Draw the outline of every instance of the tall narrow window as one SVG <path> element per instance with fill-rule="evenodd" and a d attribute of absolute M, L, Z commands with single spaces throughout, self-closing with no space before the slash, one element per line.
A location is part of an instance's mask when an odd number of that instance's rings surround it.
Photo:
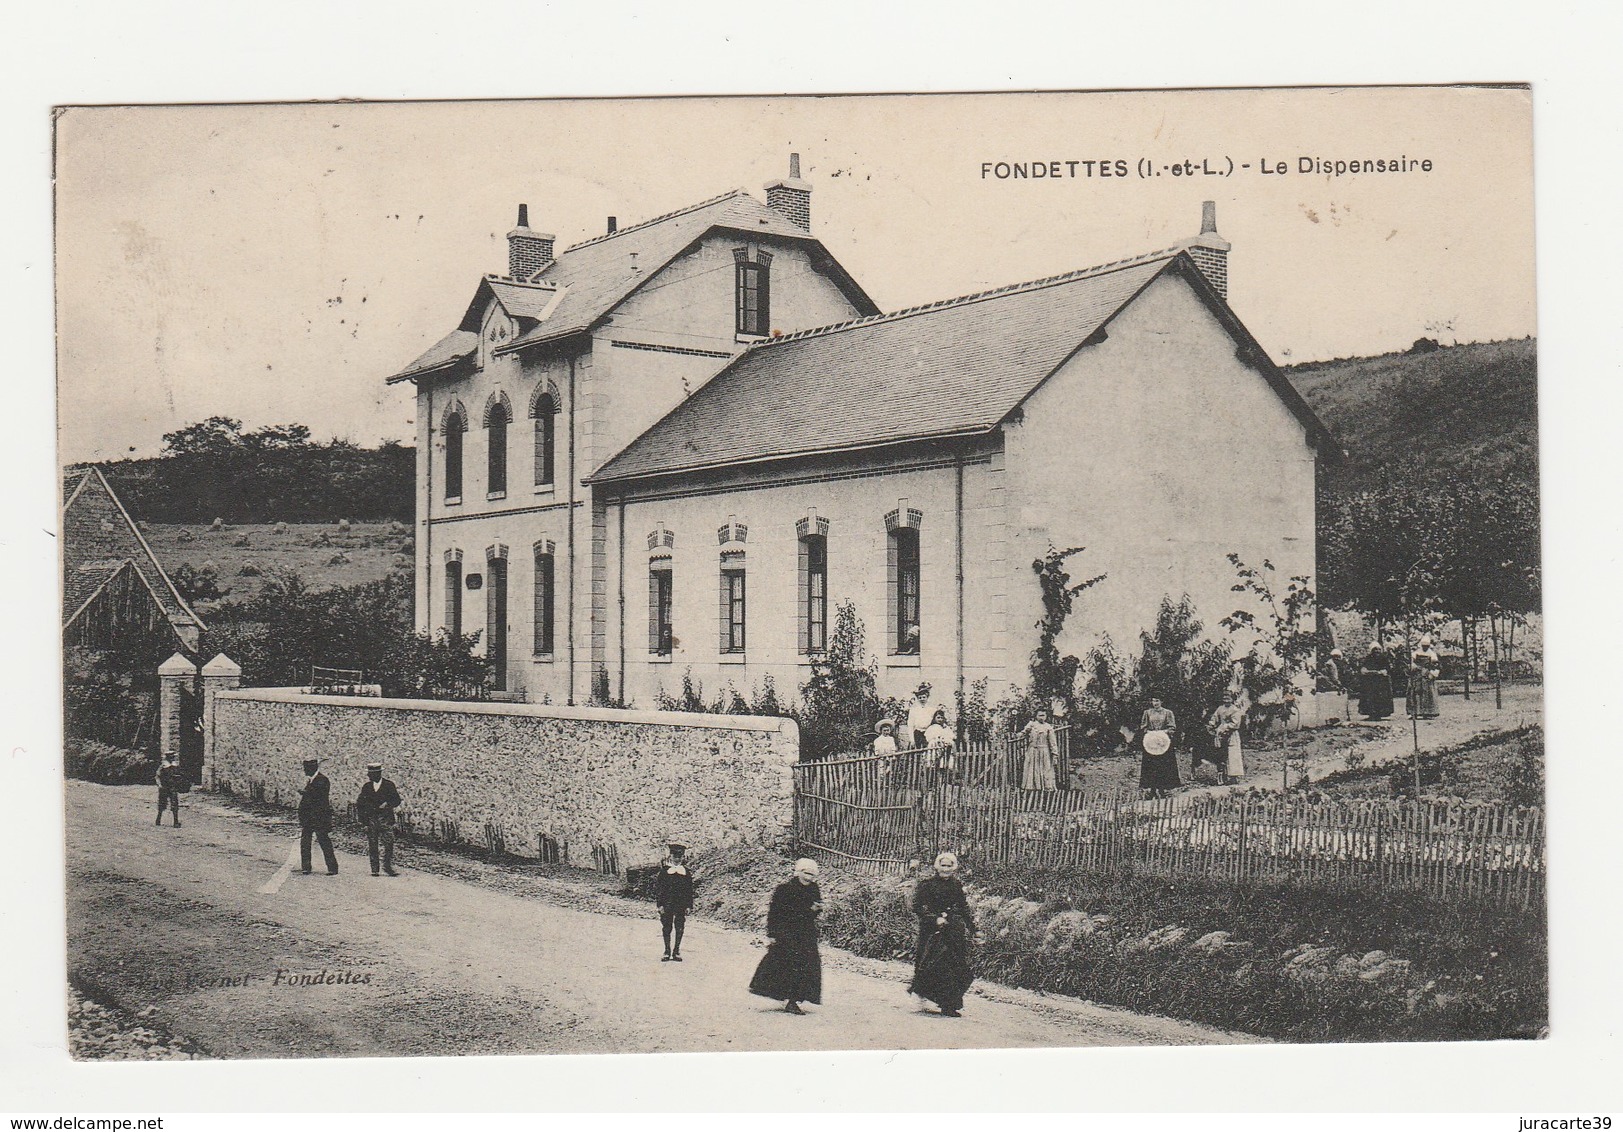
<path fill-rule="evenodd" d="M 737 314 L 736 325 L 739 334 L 764 335 L 769 334 L 770 318 L 770 264 L 772 257 L 770 253 L 756 249 L 741 249 L 735 249 Z"/>
<path fill-rule="evenodd" d="M 462 561 L 457 558 L 451 558 L 446 561 L 444 586 L 445 608 L 445 619 L 444 626 L 448 633 L 455 637 L 462 635 L 462 592 L 463 580 Z"/>
<path fill-rule="evenodd" d="M 493 496 L 505 495 L 507 487 L 507 437 L 510 412 L 503 402 L 494 402 L 487 413 L 487 439 L 488 461 L 487 492 Z"/>
<path fill-rule="evenodd" d="M 508 625 L 508 562 L 506 556 L 487 558 L 487 621 L 486 625 L 487 657 L 492 664 L 493 684 L 496 689 L 506 690 Z"/>
<path fill-rule="evenodd" d="M 444 488 L 446 501 L 459 501 L 463 491 L 463 436 L 466 429 L 465 419 L 459 414 L 453 412 L 447 416 L 444 428 L 445 458 Z"/>
<path fill-rule="evenodd" d="M 551 394 L 543 394 L 535 401 L 534 416 L 534 482 L 536 486 L 551 486 L 555 481 L 555 421 L 558 408 Z"/>
<path fill-rule="evenodd" d="M 672 572 L 669 559 L 650 563 L 649 588 L 649 652 L 661 656 L 672 655 L 674 641 L 672 621 Z"/>
<path fill-rule="evenodd" d="M 893 567 L 891 605 L 894 612 L 892 651 L 899 654 L 917 654 L 920 650 L 921 579 L 920 574 L 919 534 L 917 527 L 898 527 L 890 532 L 890 553 Z"/>
<path fill-rule="evenodd" d="M 722 607 L 721 648 L 722 653 L 741 654 L 746 650 L 746 604 L 745 571 L 741 565 L 727 565 L 721 572 L 721 603 Z"/>
<path fill-rule="evenodd" d="M 539 655 L 550 656 L 554 650 L 554 608 L 555 596 L 554 559 L 550 542 L 537 546 L 534 556 L 534 640 L 533 651 Z"/>
<path fill-rule="evenodd" d="M 827 647 L 828 569 L 827 558 L 827 538 L 820 535 L 809 535 L 800 539 L 801 582 L 801 652 L 806 654 L 824 652 Z"/>

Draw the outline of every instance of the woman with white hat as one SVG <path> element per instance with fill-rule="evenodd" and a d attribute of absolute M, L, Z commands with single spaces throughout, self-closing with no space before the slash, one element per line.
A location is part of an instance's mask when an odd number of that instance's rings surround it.
<path fill-rule="evenodd" d="M 976 928 L 962 885 L 957 876 L 959 864 L 955 854 L 943 851 L 935 860 L 933 874 L 918 883 L 911 904 L 919 922 L 919 933 L 915 951 L 914 975 L 909 987 L 910 993 L 937 1004 L 943 1017 L 960 1017 L 965 993 L 974 980 L 968 951 Z"/>
<path fill-rule="evenodd" d="M 784 1012 L 803 1016 L 802 1002 L 821 1004 L 821 969 L 818 945 L 817 917 L 823 908 L 820 889 L 816 882 L 819 865 L 808 857 L 795 861 L 792 878 L 774 889 L 768 909 L 766 932 L 771 942 L 748 987 L 752 994 L 784 1002 Z"/>

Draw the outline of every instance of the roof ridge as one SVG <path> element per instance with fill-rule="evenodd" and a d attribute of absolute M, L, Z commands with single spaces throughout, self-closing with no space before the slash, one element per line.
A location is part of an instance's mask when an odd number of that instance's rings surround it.
<path fill-rule="evenodd" d="M 1076 280 L 1087 276 L 1103 274 L 1163 258 L 1171 258 L 1185 250 L 1179 245 L 1152 252 L 1074 270 L 1056 275 L 1025 281 L 842 322 L 790 332 L 754 343 L 748 348 L 748 352 L 778 344 L 908 317 L 934 310 L 965 304 L 1022 291 L 1035 290 Z"/>
<path fill-rule="evenodd" d="M 484 281 L 505 283 L 512 285 L 532 287 L 550 290 L 557 290 L 561 284 L 551 280 L 523 279 L 496 273 L 486 273 L 483 277 Z"/>
<path fill-rule="evenodd" d="M 747 196 L 749 192 L 742 188 L 735 188 L 712 198 L 674 210 L 652 218 L 573 245 L 564 249 L 564 253 L 570 252 L 615 238 L 718 203 L 729 198 L 742 195 Z"/>

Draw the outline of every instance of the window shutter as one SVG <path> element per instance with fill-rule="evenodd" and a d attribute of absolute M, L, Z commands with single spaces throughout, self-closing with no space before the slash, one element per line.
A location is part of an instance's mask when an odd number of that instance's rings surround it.
<path fill-rule="evenodd" d="M 447 499 L 460 497 L 462 493 L 463 449 L 462 422 L 454 416 L 448 421 L 445 438 L 445 495 Z"/>
<path fill-rule="evenodd" d="M 799 555 L 799 570 L 798 605 L 799 637 L 798 646 L 800 654 L 807 654 L 811 651 L 810 628 L 810 547 L 808 538 L 798 539 Z"/>
<path fill-rule="evenodd" d="M 660 648 L 660 631 L 659 616 L 660 594 L 660 571 L 650 569 L 649 580 L 649 641 L 648 648 L 650 653 L 658 653 Z"/>
<path fill-rule="evenodd" d="M 888 636 L 890 640 L 889 651 L 894 654 L 900 651 L 904 646 L 900 629 L 900 614 L 901 604 L 898 562 L 898 534 L 892 530 L 887 539 L 887 584 L 886 582 Z"/>
<path fill-rule="evenodd" d="M 757 282 L 758 286 L 756 320 L 757 334 L 770 334 L 770 272 L 767 262 L 762 262 L 757 269 Z"/>
<path fill-rule="evenodd" d="M 723 569 L 719 576 L 720 585 L 719 590 L 720 595 L 719 604 L 719 627 L 720 633 L 718 651 L 724 653 L 729 651 L 730 642 L 729 575 L 728 571 Z"/>

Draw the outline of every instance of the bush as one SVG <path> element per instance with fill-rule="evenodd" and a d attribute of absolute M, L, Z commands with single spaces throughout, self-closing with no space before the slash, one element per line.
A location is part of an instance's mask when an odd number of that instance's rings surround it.
<path fill-rule="evenodd" d="M 97 740 L 69 738 L 65 743 L 65 771 L 67 776 L 110 785 L 154 784 L 158 762 L 145 752 L 114 746 Z"/>
<path fill-rule="evenodd" d="M 834 628 L 825 653 L 813 660 L 811 677 L 801 686 L 803 706 L 800 719 L 802 761 L 810 761 L 868 750 L 872 728 L 880 715 L 876 664 L 866 655 L 864 626 L 856 613 L 854 603 L 846 602 L 837 607 Z"/>
<path fill-rule="evenodd" d="M 488 699 L 490 662 L 474 653 L 481 634 L 453 636 L 444 629 L 433 635 L 415 633 L 412 608 L 413 580 L 409 572 L 394 572 L 379 581 L 313 592 L 296 572 L 269 573 L 259 594 L 250 599 L 223 603 L 212 611 L 201 652 L 206 655 L 224 652 L 242 666 L 245 687 L 299 687 L 308 684 L 313 666 L 362 670 L 368 682 L 380 684 L 385 695 L 438 699 Z"/>
<path fill-rule="evenodd" d="M 1083 680 L 1073 734 L 1080 730 L 1083 749 L 1100 755 L 1119 746 L 1123 729 L 1135 729 L 1152 696 L 1158 696 L 1178 720 L 1180 749 L 1211 742 L 1204 723 L 1218 704 L 1230 678 L 1230 653 L 1227 643 L 1204 638 L 1204 626 L 1187 594 L 1176 602 L 1168 595 L 1161 600 L 1154 629 L 1140 633 L 1140 653 L 1131 659 L 1120 654 L 1108 636 L 1084 660 L 1079 676 Z"/>

